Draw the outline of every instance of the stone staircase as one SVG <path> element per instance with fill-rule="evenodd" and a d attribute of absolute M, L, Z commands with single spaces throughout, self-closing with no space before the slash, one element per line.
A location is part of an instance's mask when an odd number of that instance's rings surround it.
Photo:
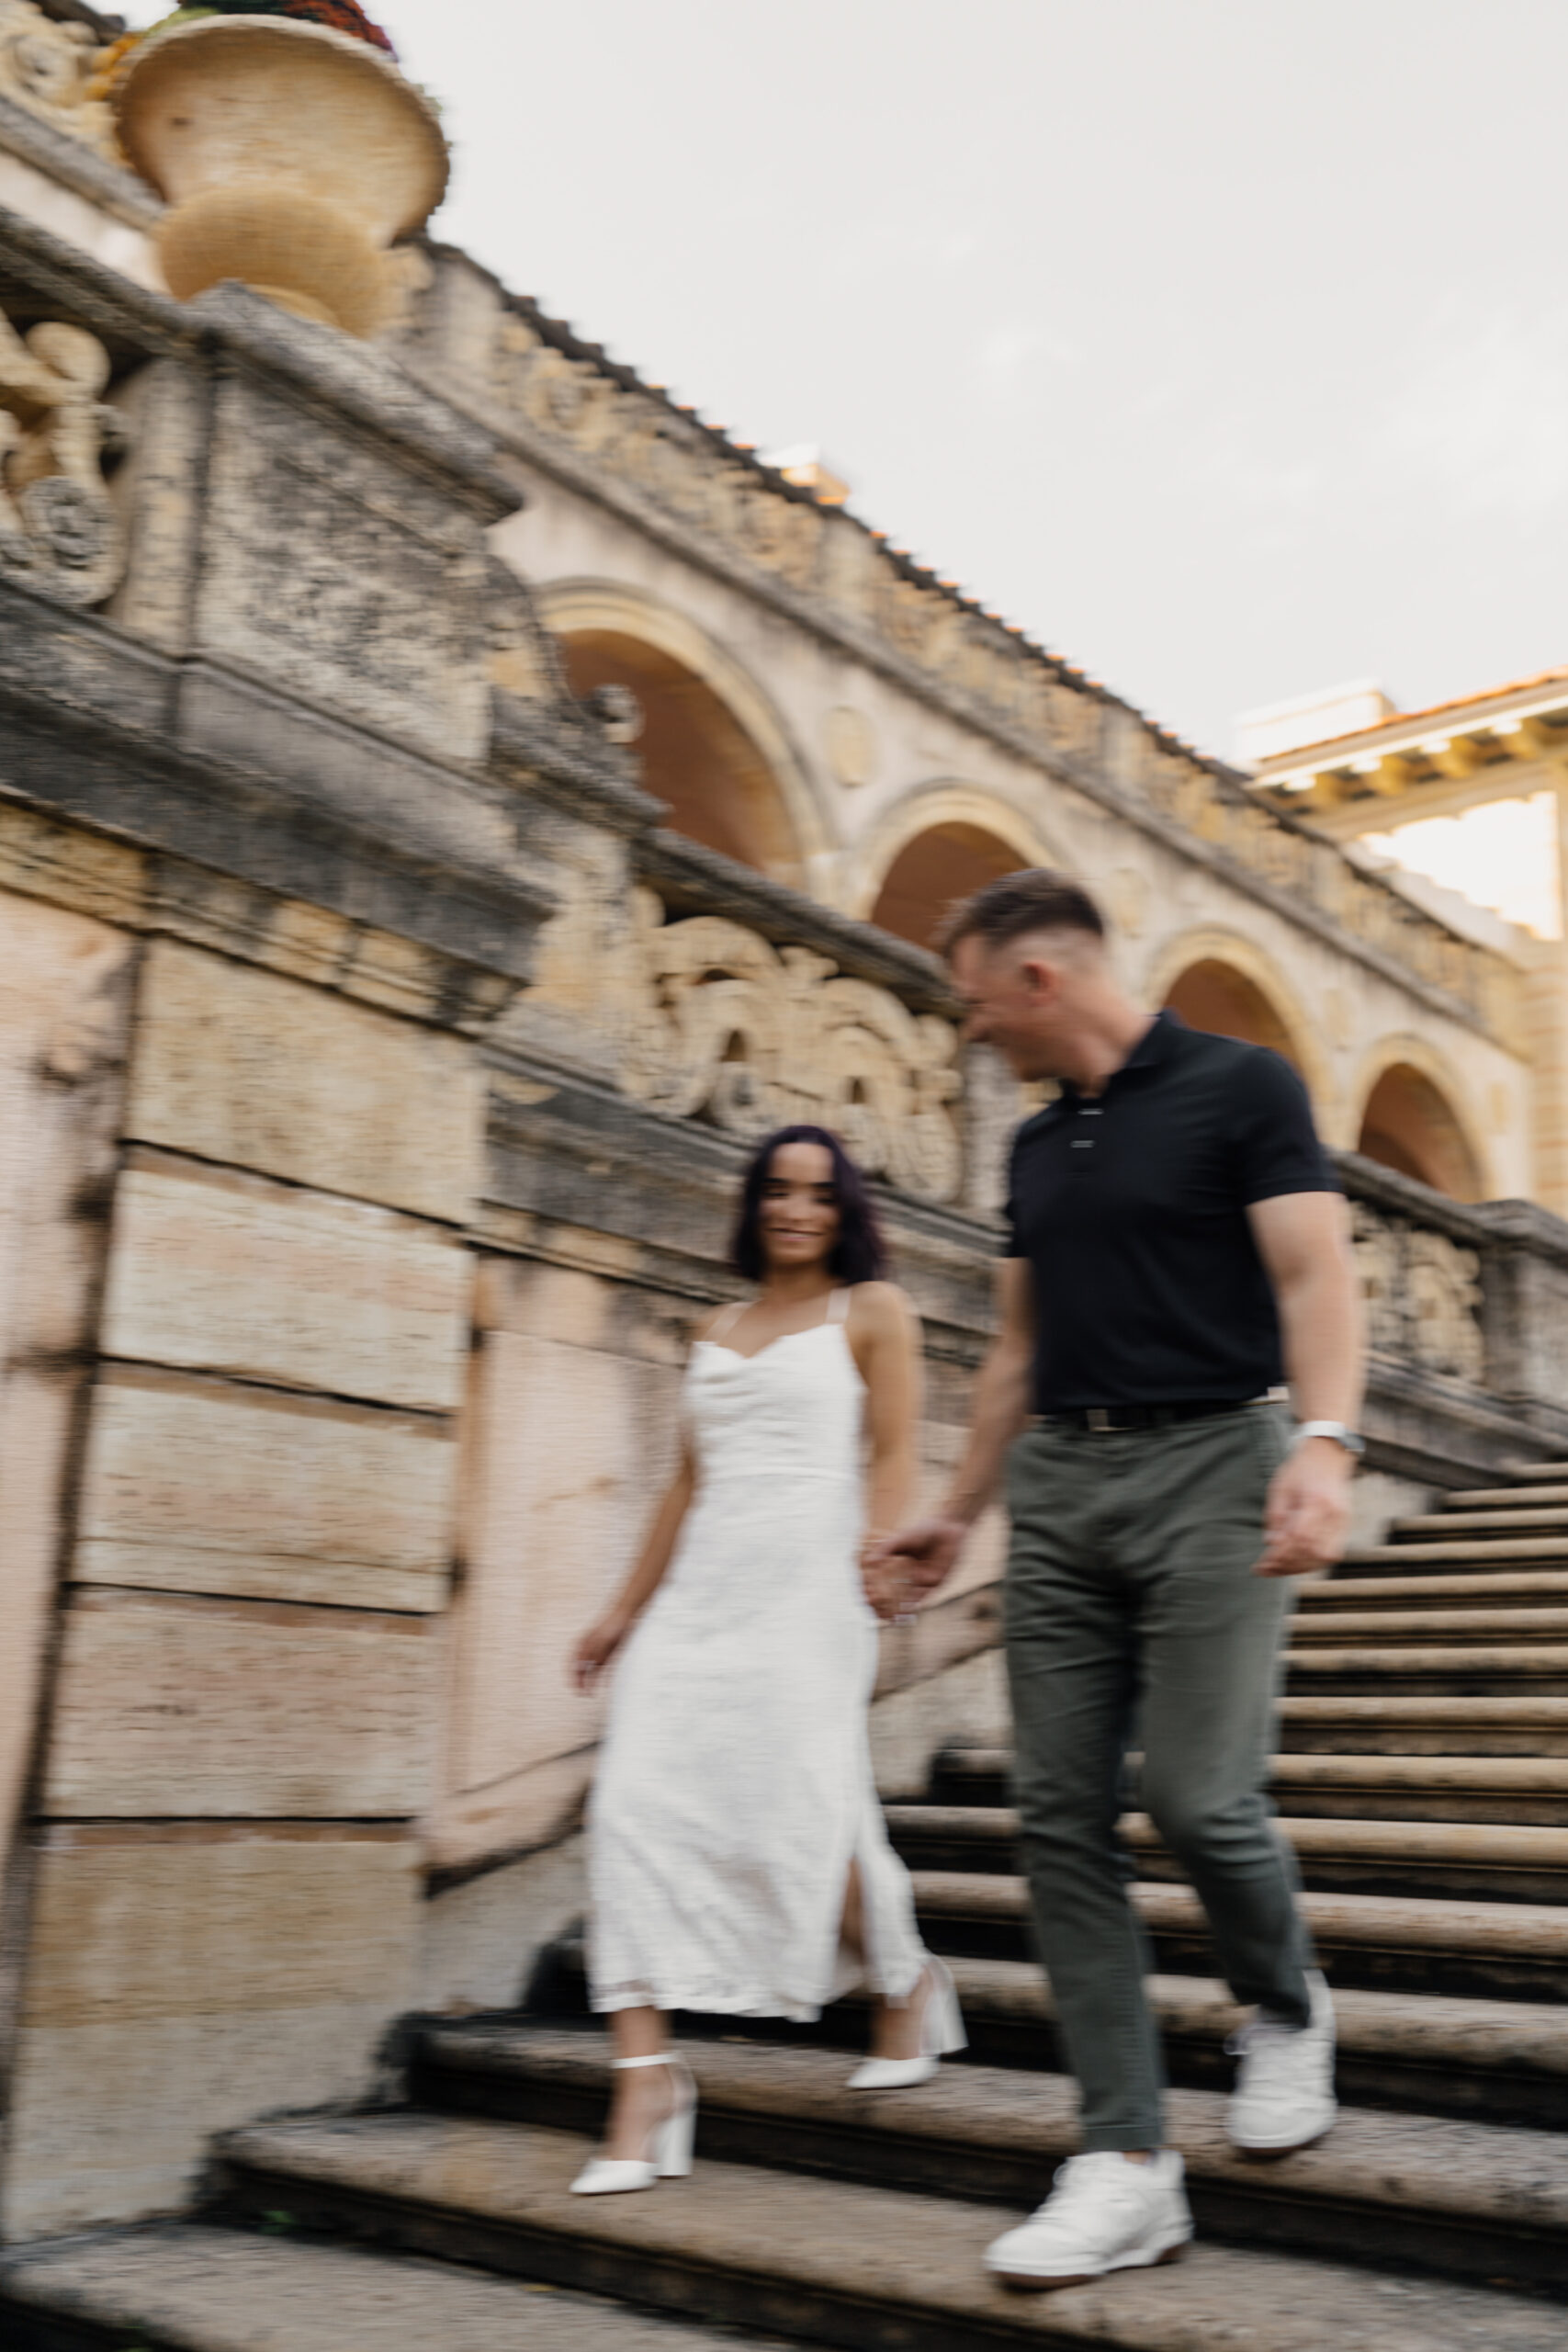
<path fill-rule="evenodd" d="M 851 2098 L 841 2087 L 860 2022 L 848 2004 L 810 2038 L 695 2032 L 686 2038 L 704 2099 L 697 2175 L 643 2197 L 577 2201 L 564 2193 L 603 2109 L 603 2044 L 572 2009 L 573 1952 L 558 1955 L 556 2015 L 426 2022 L 413 2036 L 405 2108 L 257 2124 L 222 2144 L 204 2218 L 14 2253 L 0 2271 L 0 2340 L 28 2352 L 369 2352 L 440 2346 L 444 2352 L 696 2352 L 733 2337 L 896 2352 L 955 2352 L 1041 2341 L 1144 2351 L 1562 2352 L 1568 2319 L 1568 1462 L 1406 1520 L 1303 1595 L 1292 1642 L 1275 1787 L 1339 2012 L 1341 2121 L 1323 2145 L 1269 2164 L 1239 2158 L 1224 2139 L 1224 2037 L 1238 2020 L 1210 1955 L 1201 1913 L 1141 1815 L 1123 1824 L 1159 1972 L 1153 1984 L 1172 2070 L 1171 2132 L 1185 2155 L 1201 2238 L 1181 2265 L 1040 2298 L 1010 2295 L 984 2281 L 980 2252 L 1075 2146 L 1075 2092 L 1061 2073 L 1050 1994 L 1031 1960 L 1002 1753 L 943 1757 L 926 1803 L 889 1808 L 931 1942 L 952 1959 L 973 2040 L 969 2057 L 919 2091 Z"/>

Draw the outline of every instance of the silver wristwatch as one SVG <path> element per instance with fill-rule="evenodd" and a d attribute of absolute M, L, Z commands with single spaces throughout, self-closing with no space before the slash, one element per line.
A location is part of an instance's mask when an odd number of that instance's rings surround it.
<path fill-rule="evenodd" d="M 1325 1438 L 1333 1441 L 1352 1456 L 1361 1456 L 1365 1451 L 1365 1442 L 1359 1434 L 1338 1421 L 1322 1419 L 1309 1421 L 1297 1425 L 1292 1443 L 1298 1445 L 1309 1439 Z"/>

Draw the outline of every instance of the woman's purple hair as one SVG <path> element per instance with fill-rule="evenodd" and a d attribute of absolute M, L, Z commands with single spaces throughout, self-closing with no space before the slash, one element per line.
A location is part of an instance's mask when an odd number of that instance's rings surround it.
<path fill-rule="evenodd" d="M 746 1169 L 730 1252 L 733 1268 L 747 1281 L 759 1282 L 766 1269 L 759 1220 L 763 1189 L 774 1154 L 783 1146 L 795 1143 L 815 1144 L 828 1150 L 832 1163 L 831 1180 L 840 1219 L 840 1230 L 829 1261 L 829 1271 L 844 1285 L 882 1278 L 887 1263 L 886 1246 L 865 1178 L 836 1135 L 820 1125 L 799 1124 L 783 1127 L 763 1139 Z"/>

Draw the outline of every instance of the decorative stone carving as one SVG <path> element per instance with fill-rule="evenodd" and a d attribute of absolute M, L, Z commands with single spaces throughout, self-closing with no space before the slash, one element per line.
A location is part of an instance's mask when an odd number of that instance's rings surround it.
<path fill-rule="evenodd" d="M 103 98 L 90 93 L 97 49 L 93 33 L 85 24 L 52 22 L 31 0 L 0 0 L 0 95 L 62 131 L 81 140 L 107 160 L 121 162 L 109 109 Z"/>
<path fill-rule="evenodd" d="M 1370 1347 L 1374 1353 L 1411 1362 L 1423 1370 L 1480 1385 L 1485 1374 L 1485 1345 L 1479 1319 L 1481 1295 L 1479 1254 L 1440 1233 L 1388 1217 L 1359 1201 L 1353 1210 L 1356 1257 L 1367 1307 Z"/>
<path fill-rule="evenodd" d="M 671 1118 L 702 1118 L 733 1135 L 751 1138 L 795 1119 L 822 1122 L 841 1134 L 862 1165 L 918 1199 L 943 1203 L 957 1198 L 963 1181 L 963 1148 L 953 1106 L 961 1091 L 956 1029 L 939 1016 L 913 1014 L 886 989 L 840 975 L 833 962 L 803 946 L 774 947 L 734 922 L 705 916 L 667 922 L 659 899 L 646 888 L 636 893 L 633 930 L 619 975 L 621 1083 L 649 1108 Z"/>
<path fill-rule="evenodd" d="M 110 373 L 107 351 L 91 334 L 66 323 L 36 324 L 23 339 L 0 313 L 0 576 L 10 576 L 73 605 L 93 605 L 112 592 L 124 565 L 123 534 L 105 486 L 102 458 L 122 429 L 118 413 L 100 401 Z"/>

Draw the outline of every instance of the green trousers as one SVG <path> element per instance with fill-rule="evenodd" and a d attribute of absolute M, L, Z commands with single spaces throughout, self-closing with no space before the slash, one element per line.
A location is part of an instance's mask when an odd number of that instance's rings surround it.
<path fill-rule="evenodd" d="M 1293 2024 L 1308 2021 L 1311 1945 L 1298 1909 L 1294 1860 L 1275 1831 L 1267 1790 L 1282 1634 L 1292 1600 L 1291 1581 L 1256 1577 L 1267 1484 L 1284 1453 L 1290 1423 L 1282 1408 L 1258 1404 L 1151 1430 L 1107 1433 L 1034 1426 L 1010 1450 L 1007 1477 L 1010 1529 L 1005 1634 L 1016 1737 L 1016 1780 L 1023 1858 L 1041 1950 L 1081 2099 L 1085 2149 L 1144 2149 L 1162 2145 L 1163 2067 L 1143 1984 L 1151 1963 L 1140 1922 L 1128 1898 L 1129 1870 L 1115 1836 L 1129 1746 L 1143 1749 L 1140 1803 L 1195 1884 L 1234 1997 Z"/>

